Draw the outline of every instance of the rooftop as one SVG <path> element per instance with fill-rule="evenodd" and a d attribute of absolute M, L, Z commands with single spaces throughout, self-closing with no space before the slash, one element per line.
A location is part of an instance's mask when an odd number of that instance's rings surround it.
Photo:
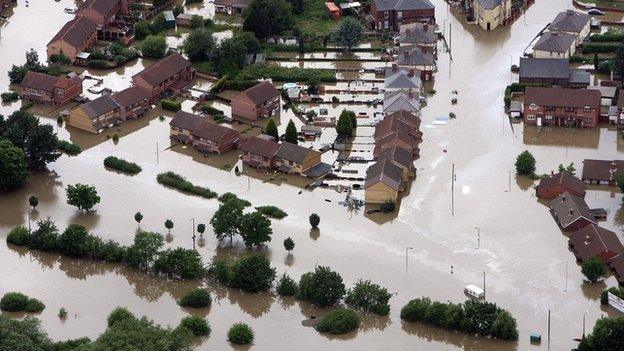
<path fill-rule="evenodd" d="M 584 218 L 589 221 L 595 223 L 595 219 L 587 205 L 583 199 L 567 192 L 566 192 L 551 201 L 550 206 L 554 216 L 557 218 L 562 228 L 566 228 L 580 218 Z"/>
<path fill-rule="evenodd" d="M 244 140 L 241 144 L 240 148 L 243 152 L 247 152 L 264 157 L 269 158 L 273 157 L 278 149 L 280 145 L 276 142 L 255 136 Z"/>
<path fill-rule="evenodd" d="M 581 89 L 552 88 L 540 87 L 527 87 L 525 92 L 524 105 L 536 104 L 538 106 L 576 107 L 581 108 L 588 107 L 594 109 L 600 109 L 601 96 L 600 92 L 595 90 Z"/>
<path fill-rule="evenodd" d="M 549 30 L 554 31 L 560 31 L 567 32 L 580 33 L 583 29 L 590 21 L 590 17 L 589 15 L 571 10 L 567 10 L 558 14 L 548 27 Z"/>
<path fill-rule="evenodd" d="M 394 190 L 399 191 L 401 186 L 402 170 L 389 159 L 383 159 L 369 167 L 366 173 L 366 178 L 364 186 L 365 189 L 377 183 L 381 182 Z"/>
<path fill-rule="evenodd" d="M 78 16 L 66 23 L 50 41 L 48 44 L 49 45 L 56 41 L 63 40 L 72 46 L 77 48 L 81 46 L 91 35 L 97 31 L 97 24 L 88 18 L 82 16 Z"/>
<path fill-rule="evenodd" d="M 537 58 L 520 58 L 520 69 L 519 76 L 522 78 L 541 78 L 564 79 L 569 79 L 571 71 L 567 59 Z"/>
<path fill-rule="evenodd" d="M 111 95 L 106 94 L 99 97 L 80 106 L 80 107 L 86 114 L 86 115 L 92 119 L 95 119 L 120 107 L 116 103 L 112 98 Z"/>
<path fill-rule="evenodd" d="M 571 34 L 563 32 L 545 32 L 540 38 L 533 48 L 535 50 L 553 52 L 561 53 L 565 53 L 569 51 L 575 42 L 575 37 Z"/>
<path fill-rule="evenodd" d="M 620 160 L 606 160 L 586 159 L 583 161 L 583 165 L 582 180 L 598 180 L 609 181 L 614 180 L 616 175 L 624 175 L 624 161 Z"/>
<path fill-rule="evenodd" d="M 243 91 L 241 94 L 245 94 L 249 99 L 257 105 L 259 105 L 280 95 L 279 91 L 268 81 L 264 81 L 260 83 Z"/>
<path fill-rule="evenodd" d="M 571 233 L 569 240 L 570 245 L 572 246 L 576 256 L 583 262 L 606 251 L 610 251 L 617 254 L 620 253 L 624 253 L 624 247 L 621 243 L 616 234 L 595 224 L 592 224 Z"/>
<path fill-rule="evenodd" d="M 134 76 L 132 77 L 141 78 L 147 82 L 150 86 L 157 86 L 178 73 L 191 66 L 190 62 L 187 60 L 179 53 L 174 53 L 153 64 Z"/>
<path fill-rule="evenodd" d="M 287 142 L 283 142 L 280 146 L 276 153 L 276 157 L 287 160 L 297 163 L 301 164 L 307 159 L 310 154 L 315 153 L 320 153 L 317 151 Z"/>

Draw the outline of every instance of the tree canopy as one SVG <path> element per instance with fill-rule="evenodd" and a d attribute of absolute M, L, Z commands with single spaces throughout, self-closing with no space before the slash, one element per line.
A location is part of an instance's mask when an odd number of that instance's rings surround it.
<path fill-rule="evenodd" d="M 231 200 L 221 204 L 220 204 L 218 209 L 210 220 L 210 223 L 213 227 L 213 231 L 218 240 L 223 239 L 227 237 L 231 238 L 239 233 L 239 229 L 240 221 L 243 215 L 243 207 L 236 201 Z"/>
<path fill-rule="evenodd" d="M 582 264 L 582 272 L 590 282 L 594 283 L 599 279 L 604 276 L 607 270 L 607 266 L 602 260 L 597 257 L 593 257 L 588 260 Z"/>
<path fill-rule="evenodd" d="M 15 146 L 8 140 L 0 140 L 0 191 L 5 191 L 20 188 L 25 182 L 29 174 L 27 167 L 26 158 L 24 152 L 19 148 Z"/>
<path fill-rule="evenodd" d="M 522 175 L 528 176 L 532 176 L 535 172 L 536 168 L 536 161 L 534 157 L 530 152 L 525 150 L 525 151 L 518 155 L 515 165 L 517 174 Z"/>
<path fill-rule="evenodd" d="M 298 285 L 299 289 L 297 297 L 300 299 L 309 301 L 321 306 L 331 306 L 337 303 L 345 294 L 345 286 L 341 276 L 336 272 L 332 271 L 329 267 L 323 266 L 317 266 L 314 272 L 309 272 L 302 275 Z"/>
<path fill-rule="evenodd" d="M 345 48 L 350 51 L 351 51 L 353 47 L 357 46 L 362 39 L 363 39 L 364 27 L 361 22 L 353 17 L 344 17 L 340 22 L 337 29 L 336 33 L 334 35 L 334 40 L 338 46 Z"/>
<path fill-rule="evenodd" d="M 602 318 L 596 321 L 596 323 L 591 334 L 582 340 L 578 347 L 578 351 L 589 351 L 612 350 L 624 350 L 624 317 L 617 317 L 613 318 Z"/>
<path fill-rule="evenodd" d="M 216 44 L 211 32 L 208 30 L 203 28 L 199 28 L 192 31 L 185 39 L 183 45 L 183 51 L 187 54 L 189 61 L 193 62 L 204 61 L 209 59 L 213 53 L 216 47 Z"/>
<path fill-rule="evenodd" d="M 66 191 L 67 201 L 68 204 L 78 207 L 78 209 L 82 211 L 84 210 L 88 211 L 92 209 L 94 206 L 100 202 L 100 198 L 94 186 L 79 183 L 74 185 L 69 185 Z"/>
<path fill-rule="evenodd" d="M 264 39 L 273 35 L 277 35 L 290 29 L 294 26 L 294 21 L 291 4 L 286 0 L 253 0 L 245 12 L 245 17 L 243 25 L 243 29 L 254 33 L 257 38 Z"/>
<path fill-rule="evenodd" d="M 291 143 L 296 144 L 298 143 L 298 134 L 297 129 L 293 121 L 291 120 L 290 119 L 287 125 L 284 140 Z"/>
<path fill-rule="evenodd" d="M 52 126 L 47 124 L 41 124 L 38 118 L 31 114 L 25 111 L 16 111 L 7 118 L 9 119 L 0 118 L 0 139 L 4 138 L 8 140 L 15 146 L 23 151 L 29 168 L 36 170 L 41 170 L 45 168 L 48 163 L 56 161 L 61 155 L 57 148 L 58 140 Z"/>
<path fill-rule="evenodd" d="M 243 215 L 240 224 L 240 233 L 247 248 L 258 247 L 271 240 L 272 229 L 270 220 L 260 212 L 257 211 Z"/>
<path fill-rule="evenodd" d="M 166 41 L 164 37 L 160 35 L 150 35 L 144 39 L 141 45 L 142 55 L 145 57 L 155 59 L 160 59 L 164 57 L 167 50 L 167 46 Z"/>

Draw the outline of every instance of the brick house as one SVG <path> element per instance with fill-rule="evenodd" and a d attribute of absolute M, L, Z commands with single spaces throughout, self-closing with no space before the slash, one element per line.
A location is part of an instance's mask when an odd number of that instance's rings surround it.
<path fill-rule="evenodd" d="M 231 100 L 232 112 L 232 118 L 245 121 L 256 121 L 260 119 L 270 117 L 279 111 L 280 103 L 280 93 L 270 82 L 264 81 L 233 96 Z"/>
<path fill-rule="evenodd" d="M 382 151 L 378 158 L 378 163 L 384 160 L 388 160 L 401 169 L 402 176 L 401 177 L 402 181 L 408 181 L 410 178 L 415 176 L 416 172 L 415 168 L 413 164 L 413 158 L 410 152 L 407 150 L 398 146 L 389 147 Z"/>
<path fill-rule="evenodd" d="M 202 117 L 194 114 L 193 114 L 182 111 L 178 111 L 170 122 L 170 139 L 175 142 L 183 144 L 187 144 L 192 143 L 192 133 L 197 127 L 201 123 L 206 119 Z"/>
<path fill-rule="evenodd" d="M 563 231 L 575 231 L 585 227 L 591 224 L 596 224 L 595 218 L 591 211 L 583 199 L 567 192 L 565 192 L 553 200 L 551 202 L 549 206 L 552 216 Z"/>
<path fill-rule="evenodd" d="M 301 175 L 305 175 L 305 172 L 315 166 L 321 163 L 321 153 L 315 150 L 307 148 L 287 142 L 283 142 L 275 154 L 275 164 L 278 169 L 279 170 L 284 173 L 292 173 Z"/>
<path fill-rule="evenodd" d="M 433 79 L 433 73 L 436 69 L 436 63 L 433 49 L 427 46 L 408 45 L 400 47 L 400 49 L 396 59 L 398 66 L 420 71 L 420 77 L 422 81 L 429 81 Z"/>
<path fill-rule="evenodd" d="M 146 68 L 142 71 L 132 77 L 133 84 L 144 88 L 150 93 L 150 102 L 156 101 L 167 91 L 175 85 L 179 91 L 179 86 L 188 85 L 191 80 L 195 77 L 195 71 L 191 68 L 191 63 L 178 53 L 174 53 L 166 57 Z"/>
<path fill-rule="evenodd" d="M 122 13 L 128 13 L 128 5 L 127 0 L 122 2 L 122 0 L 85 0 L 79 8 L 75 16 L 80 16 L 88 18 L 98 25 L 104 28 L 108 27 L 109 23 L 114 21 L 117 14 Z"/>
<path fill-rule="evenodd" d="M 97 41 L 97 24 L 86 17 L 78 16 L 66 23 L 47 45 L 46 49 L 48 61 L 52 55 L 58 55 L 62 53 L 75 63 L 77 55 L 81 52 L 90 50 Z"/>
<path fill-rule="evenodd" d="M 536 188 L 536 194 L 538 198 L 553 199 L 566 192 L 570 193 L 581 198 L 585 198 L 585 183 L 580 179 L 565 171 L 563 171 L 546 178 L 541 179 L 540 182 Z"/>
<path fill-rule="evenodd" d="M 392 201 L 396 202 L 400 191 L 404 191 L 404 183 L 402 180 L 402 171 L 400 167 L 396 165 L 389 159 L 383 159 L 369 167 L 366 173 L 366 177 L 364 186 L 365 194 L 365 202 L 369 204 L 381 204 L 387 201 Z"/>
<path fill-rule="evenodd" d="M 552 126 L 583 127 L 596 127 L 598 123 L 600 112 L 601 96 L 600 92 L 595 90 L 533 87 L 527 87 L 525 92 L 524 103 L 524 121 L 525 125 Z"/>
<path fill-rule="evenodd" d="M 384 138 L 397 132 L 406 133 L 411 136 L 419 142 L 422 141 L 422 133 L 419 129 L 420 123 L 420 118 L 408 113 L 407 111 L 399 111 L 385 117 L 382 121 L 378 123 L 375 127 L 374 137 L 376 142 L 377 142 Z"/>
<path fill-rule="evenodd" d="M 119 117 L 119 113 L 120 107 L 110 95 L 104 95 L 77 107 L 71 110 L 66 123 L 71 126 L 91 133 L 98 134 L 106 128 L 119 124 L 121 121 Z"/>
<path fill-rule="evenodd" d="M 620 160 L 607 160 L 585 159 L 583 162 L 583 170 L 581 179 L 587 184 L 609 185 L 613 186 L 617 184 L 616 180 L 618 176 L 624 176 L 624 161 Z"/>
<path fill-rule="evenodd" d="M 402 23 L 422 22 L 423 23 L 435 24 L 435 6 L 428 0 L 372 0 L 370 7 L 370 19 L 372 27 L 379 31 L 384 30 L 397 31 Z"/>
<path fill-rule="evenodd" d="M 605 263 L 609 262 L 614 257 L 624 252 L 624 248 L 615 233 L 594 224 L 591 224 L 570 234 L 569 241 L 569 246 L 579 261 L 584 262 L 594 257 L 598 257 Z"/>
<path fill-rule="evenodd" d="M 28 71 L 20 85 L 21 91 L 20 98 L 32 101 L 36 103 L 52 104 L 54 106 L 62 106 L 68 103 L 82 93 L 82 78 L 74 73 L 67 76 L 61 76 L 57 77 L 38 72 Z"/>
<path fill-rule="evenodd" d="M 120 120 L 125 121 L 129 119 L 136 119 L 142 117 L 151 107 L 149 103 L 150 96 L 147 90 L 138 86 L 132 86 L 112 95 L 112 99 L 117 103 L 120 108 L 119 111 L 119 116 Z"/>
<path fill-rule="evenodd" d="M 240 132 L 231 128 L 211 122 L 206 118 L 182 111 L 178 111 L 170 123 L 170 138 L 174 141 L 185 144 L 191 143 L 198 151 L 205 153 L 215 153 L 220 154 L 226 151 L 233 149 L 240 136 Z"/>
<path fill-rule="evenodd" d="M 279 148 L 279 144 L 274 141 L 254 136 L 241 142 L 239 149 L 242 151 L 242 159 L 245 164 L 258 169 L 271 169 L 275 167 L 275 160 L 274 156 Z"/>

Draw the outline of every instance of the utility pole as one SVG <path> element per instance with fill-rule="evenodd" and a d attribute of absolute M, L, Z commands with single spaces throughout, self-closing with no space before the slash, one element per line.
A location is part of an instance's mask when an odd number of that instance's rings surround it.
<path fill-rule="evenodd" d="M 586 310 L 583 315 L 583 326 L 582 335 L 582 339 L 585 339 L 585 325 L 586 315 L 588 311 Z"/>
<path fill-rule="evenodd" d="M 475 228 L 477 231 L 477 250 L 481 249 L 480 248 L 480 227 L 475 227 Z"/>
<path fill-rule="evenodd" d="M 157 160 L 156 165 L 160 164 L 159 163 L 159 146 L 157 141 L 156 143 L 156 162 Z"/>
<path fill-rule="evenodd" d="M 451 190 L 452 204 L 451 202 L 452 208 L 452 214 L 454 217 L 454 191 L 455 173 L 455 166 L 453 162 L 452 167 L 452 183 Z"/>
<path fill-rule="evenodd" d="M 193 250 L 197 249 L 195 247 L 196 234 L 195 233 L 195 218 L 193 217 L 191 218 L 192 224 L 192 236 Z"/>
<path fill-rule="evenodd" d="M 566 259 L 565 274 L 565 286 L 564 291 L 567 292 L 568 286 L 568 262 Z"/>
<path fill-rule="evenodd" d="M 507 192 L 510 192 L 511 184 L 511 171 L 508 170 L 507 172 L 508 174 L 508 188 Z"/>
<path fill-rule="evenodd" d="M 408 255 L 409 251 L 407 250 L 413 250 L 413 247 L 411 246 L 407 246 L 405 249 L 405 257 L 406 269 L 406 273 L 408 269 Z"/>
<path fill-rule="evenodd" d="M 548 313 L 548 321 L 547 332 L 548 346 L 550 346 L 550 340 L 551 322 L 551 312 L 549 308 Z"/>

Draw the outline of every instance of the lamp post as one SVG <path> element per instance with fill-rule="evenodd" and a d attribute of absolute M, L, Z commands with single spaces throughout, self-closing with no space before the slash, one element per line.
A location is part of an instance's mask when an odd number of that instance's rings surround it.
<path fill-rule="evenodd" d="M 408 258 L 409 250 L 413 250 L 413 247 L 411 246 L 407 246 L 405 249 L 405 256 L 406 270 L 407 272 L 408 266 Z"/>
<path fill-rule="evenodd" d="M 481 249 L 480 248 L 480 227 L 475 227 L 475 228 L 477 231 L 477 250 Z"/>
<path fill-rule="evenodd" d="M 193 250 L 195 250 L 195 242 L 196 238 L 195 229 L 195 218 L 193 217 L 191 218 L 192 224 L 192 234 Z"/>

